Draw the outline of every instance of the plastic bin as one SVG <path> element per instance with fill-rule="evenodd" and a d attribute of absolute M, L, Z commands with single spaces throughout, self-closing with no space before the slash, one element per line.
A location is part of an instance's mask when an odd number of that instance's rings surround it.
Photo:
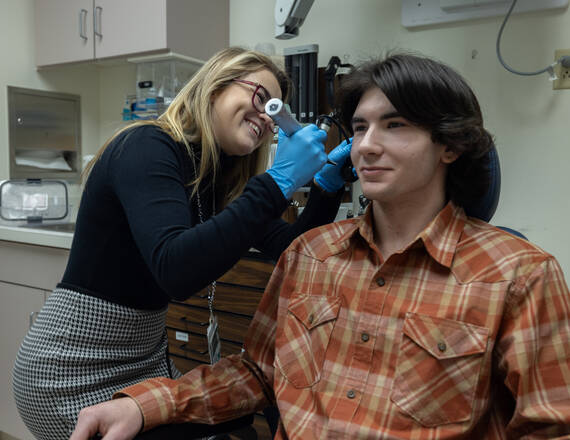
<path fill-rule="evenodd" d="M 26 179 L 24 180 L 8 180 L 0 183 L 0 223 L 10 226 L 19 226 L 27 224 L 37 224 L 47 222 L 64 222 L 69 220 L 69 202 L 67 185 L 64 181 L 35 179 Z"/>

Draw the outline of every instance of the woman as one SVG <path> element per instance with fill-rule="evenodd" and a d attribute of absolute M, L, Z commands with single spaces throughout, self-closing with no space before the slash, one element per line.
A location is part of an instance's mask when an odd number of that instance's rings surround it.
<path fill-rule="evenodd" d="M 185 299 L 214 281 L 235 264 L 252 246 L 276 259 L 295 236 L 313 227 L 333 220 L 340 201 L 342 181 L 338 170 L 350 152 L 346 145 L 334 155 L 339 166 L 327 165 L 323 142 L 327 135 L 312 124 L 289 137 L 281 135 L 273 166 L 264 173 L 274 125 L 264 111 L 264 104 L 272 97 L 287 98 L 289 84 L 284 73 L 262 54 L 232 47 L 215 55 L 187 84 L 158 121 L 138 123 L 119 132 L 100 150 L 89 172 L 77 218 L 75 234 L 66 271 L 23 342 L 14 369 L 14 389 L 17 406 L 26 425 L 38 439 L 58 439 L 70 436 L 80 408 L 109 399 L 114 391 L 152 376 L 180 376 L 168 359 L 165 317 L 169 299 Z M 295 189 L 310 180 L 318 170 L 318 182 L 326 191 L 314 185 L 307 206 L 295 224 L 289 224 L 279 219 Z"/>

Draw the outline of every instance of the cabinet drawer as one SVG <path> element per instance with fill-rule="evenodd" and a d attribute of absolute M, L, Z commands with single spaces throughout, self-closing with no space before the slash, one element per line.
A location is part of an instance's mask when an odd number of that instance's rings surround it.
<path fill-rule="evenodd" d="M 193 333 L 197 333 L 202 335 L 206 335 L 207 328 L 209 321 L 209 310 L 189 306 L 179 303 L 170 303 L 166 319 L 166 325 L 171 328 Z M 243 316 L 230 314 L 222 312 L 217 312 L 216 314 L 218 321 L 220 338 L 240 343 L 243 343 L 243 339 L 248 329 L 251 318 Z"/>
<path fill-rule="evenodd" d="M 253 316 L 255 312 L 263 294 L 263 290 L 253 288 L 217 283 L 216 286 L 214 301 L 214 310 L 232 313 L 237 313 L 249 316 Z M 207 289 L 205 289 L 184 301 L 185 304 L 206 308 L 208 307 L 208 296 Z"/>
<path fill-rule="evenodd" d="M 173 362 L 177 369 L 183 374 L 184 374 L 198 366 L 204 364 L 203 362 L 195 361 L 197 360 L 185 358 L 174 355 L 170 352 L 170 358 Z"/>
<path fill-rule="evenodd" d="M 179 356 L 189 358 L 207 363 L 210 361 L 208 351 L 207 340 L 206 336 L 193 333 L 182 332 L 169 329 L 167 331 L 168 335 L 169 353 Z M 243 344 L 229 341 L 221 341 L 221 352 L 222 356 L 227 356 L 231 354 L 240 354 L 242 345 Z M 181 333 L 187 341 L 180 340 Z M 176 333 L 179 333 L 178 338 Z"/>
<path fill-rule="evenodd" d="M 244 258 L 243 258 L 221 277 L 218 281 L 225 283 L 244 286 L 256 287 L 264 290 L 275 265 L 268 261 Z"/>

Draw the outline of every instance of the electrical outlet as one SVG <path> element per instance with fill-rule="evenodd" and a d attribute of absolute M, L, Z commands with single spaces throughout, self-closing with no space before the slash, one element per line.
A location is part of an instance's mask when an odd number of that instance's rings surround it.
<path fill-rule="evenodd" d="M 570 89 L 570 67 L 564 67 L 560 64 L 557 64 L 554 68 L 554 70 L 558 79 L 553 81 L 553 89 Z M 555 51 L 555 60 L 559 59 L 563 56 L 570 56 L 570 49 L 560 49 Z"/>

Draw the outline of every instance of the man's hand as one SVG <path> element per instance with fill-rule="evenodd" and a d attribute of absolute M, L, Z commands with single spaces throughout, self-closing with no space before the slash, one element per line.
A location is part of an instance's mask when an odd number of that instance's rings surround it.
<path fill-rule="evenodd" d="M 137 404 L 133 399 L 126 397 L 106 402 L 82 409 L 79 414 L 77 423 L 74 431 L 69 440 L 88 440 L 98 434 L 100 434 L 104 440 L 129 440 L 135 437 L 141 429 L 143 422 L 143 416 Z"/>

